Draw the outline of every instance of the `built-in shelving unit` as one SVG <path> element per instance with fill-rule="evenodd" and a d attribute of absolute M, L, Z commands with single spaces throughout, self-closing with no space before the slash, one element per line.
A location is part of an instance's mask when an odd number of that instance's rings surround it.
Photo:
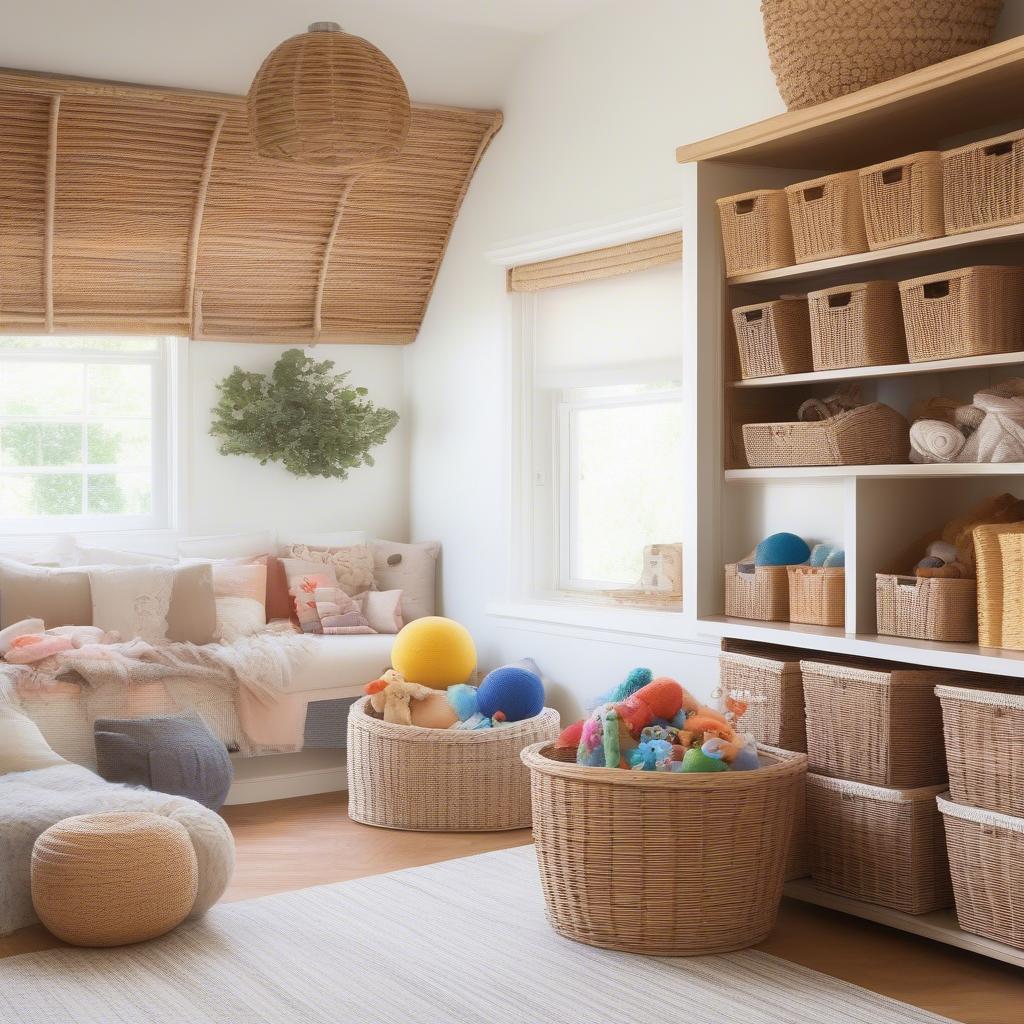
<path fill-rule="evenodd" d="M 726 481 L 858 478 L 920 479 L 953 478 L 1004 477 L 1011 475 L 1024 474 L 1024 464 L 1012 463 L 952 464 L 898 464 L 834 466 L 814 467 L 779 467 L 725 470 L 723 476 Z"/>

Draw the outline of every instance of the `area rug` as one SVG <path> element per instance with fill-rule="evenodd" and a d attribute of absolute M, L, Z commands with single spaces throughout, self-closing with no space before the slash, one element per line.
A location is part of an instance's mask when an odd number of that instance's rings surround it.
<path fill-rule="evenodd" d="M 205 918 L 156 941 L 113 950 L 55 950 L 0 959 L 0 1020 L 5 1024 L 422 1024 L 660 1024 L 673 1020 L 717 1024 L 933 1024 L 945 1019 L 756 951 L 683 959 L 658 959 L 594 949 L 557 936 L 546 923 L 533 847 L 523 847 L 342 883 L 218 906 Z"/>

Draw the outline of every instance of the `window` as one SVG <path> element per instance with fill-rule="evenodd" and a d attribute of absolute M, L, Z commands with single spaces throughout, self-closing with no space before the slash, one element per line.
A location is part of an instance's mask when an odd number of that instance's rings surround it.
<path fill-rule="evenodd" d="M 11 532 L 42 532 L 90 529 L 154 529 L 170 526 L 172 461 L 170 425 L 173 339 L 142 337 L 7 337 L 0 337 L 0 530 Z"/>

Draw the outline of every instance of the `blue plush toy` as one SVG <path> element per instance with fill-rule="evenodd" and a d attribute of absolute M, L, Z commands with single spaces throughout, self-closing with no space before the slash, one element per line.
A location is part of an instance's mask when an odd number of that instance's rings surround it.
<path fill-rule="evenodd" d="M 809 565 L 816 567 L 845 567 L 845 551 L 830 544 L 819 543 L 811 550 Z"/>
<path fill-rule="evenodd" d="M 609 691 L 601 695 L 591 702 L 588 710 L 592 711 L 603 704 L 618 704 L 645 686 L 653 680 L 653 673 L 649 668 L 639 667 L 630 671 L 625 680 L 617 684 Z"/>
<path fill-rule="evenodd" d="M 810 549 L 805 541 L 794 533 L 780 532 L 763 539 L 756 547 L 754 560 L 755 566 L 770 566 L 793 565 L 801 564 L 807 561 L 811 553 Z"/>
<path fill-rule="evenodd" d="M 539 675 L 524 668 L 510 665 L 495 669 L 486 676 L 477 691 L 477 702 L 480 713 L 497 721 L 521 721 L 539 715 L 544 706 L 544 687 Z"/>
<path fill-rule="evenodd" d="M 649 740 L 640 743 L 630 754 L 630 765 L 633 770 L 653 771 L 658 770 L 659 763 L 667 764 L 671 760 L 672 750 L 672 744 L 664 740 Z"/>
<path fill-rule="evenodd" d="M 451 728 L 463 730 L 471 730 L 492 728 L 492 720 L 480 712 L 478 705 L 478 692 L 476 687 L 468 684 L 457 684 L 448 687 L 446 692 L 448 701 L 459 719 Z"/>

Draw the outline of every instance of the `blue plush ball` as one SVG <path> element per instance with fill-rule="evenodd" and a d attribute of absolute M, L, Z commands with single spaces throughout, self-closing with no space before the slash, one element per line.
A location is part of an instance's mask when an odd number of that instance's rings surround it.
<path fill-rule="evenodd" d="M 767 537 L 758 544 L 755 553 L 755 565 L 762 566 L 796 565 L 806 562 L 810 555 L 810 550 L 806 542 L 801 538 L 792 533 L 780 532 Z"/>
<path fill-rule="evenodd" d="M 514 666 L 505 666 L 490 672 L 480 685 L 477 696 L 479 709 L 486 717 L 501 712 L 505 720 L 511 722 L 524 720 L 533 717 L 541 712 L 544 706 L 544 689 L 542 681 L 536 673 Z"/>

